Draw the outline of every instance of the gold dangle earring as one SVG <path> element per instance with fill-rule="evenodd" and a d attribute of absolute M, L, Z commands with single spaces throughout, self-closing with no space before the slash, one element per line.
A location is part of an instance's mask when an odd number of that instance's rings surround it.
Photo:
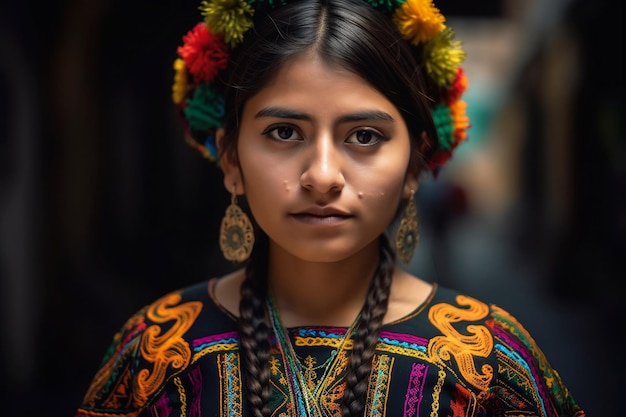
<path fill-rule="evenodd" d="M 400 259 L 406 266 L 410 262 L 416 249 L 419 237 L 419 228 L 417 214 L 417 210 L 414 199 L 415 190 L 411 190 L 411 194 L 405 212 L 404 216 L 401 221 L 398 229 L 395 241 L 396 249 Z"/>
<path fill-rule="evenodd" d="M 255 238 L 252 224 L 250 220 L 237 204 L 236 193 L 236 184 L 234 184 L 231 196 L 231 204 L 227 207 L 225 215 L 222 220 L 220 231 L 220 247 L 225 259 L 241 263 L 248 259 L 252 251 Z"/>

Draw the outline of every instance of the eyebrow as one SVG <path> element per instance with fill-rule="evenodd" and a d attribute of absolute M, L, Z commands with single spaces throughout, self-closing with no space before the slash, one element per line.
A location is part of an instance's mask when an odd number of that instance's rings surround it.
<path fill-rule="evenodd" d="M 312 117 L 308 114 L 281 107 L 271 106 L 273 107 L 267 107 L 256 113 L 255 118 L 269 117 L 311 121 Z M 394 120 L 392 116 L 386 112 L 377 110 L 371 111 L 361 111 L 344 115 L 337 119 L 339 123 L 382 120 L 383 121 L 392 121 Z"/>

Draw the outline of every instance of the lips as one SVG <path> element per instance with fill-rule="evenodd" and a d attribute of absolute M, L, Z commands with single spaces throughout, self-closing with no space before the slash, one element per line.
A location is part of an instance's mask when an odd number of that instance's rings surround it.
<path fill-rule="evenodd" d="M 342 210 L 332 207 L 326 207 L 314 206 L 289 214 L 294 218 L 302 222 L 310 224 L 326 224 L 330 225 L 342 222 L 354 216 Z"/>

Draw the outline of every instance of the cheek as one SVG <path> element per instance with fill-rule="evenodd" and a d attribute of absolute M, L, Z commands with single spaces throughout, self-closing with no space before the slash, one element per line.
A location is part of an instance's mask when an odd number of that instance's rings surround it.
<path fill-rule="evenodd" d="M 360 198 L 368 197 L 382 200 L 393 199 L 400 196 L 404 183 L 408 166 L 408 158 L 391 154 L 380 159 L 380 162 L 355 170 L 350 177 L 350 182 Z"/>
<path fill-rule="evenodd" d="M 243 179 L 246 198 L 251 211 L 253 215 L 259 223 L 263 223 L 269 218 L 273 217 L 278 214 L 278 204 L 285 201 L 295 188 L 295 183 L 293 179 L 289 177 L 290 170 L 283 164 L 279 164 L 274 160 L 259 152 L 255 154 L 244 152 L 240 152 L 240 164 L 243 175 Z M 279 165 L 280 169 L 276 169 Z"/>
<path fill-rule="evenodd" d="M 392 221 L 395 215 L 403 194 L 404 172 L 394 171 L 387 171 L 378 175 L 371 175 L 365 178 L 353 186 L 360 202 L 364 208 L 362 215 L 372 219 L 376 219 L 382 223 L 388 223 Z"/>
<path fill-rule="evenodd" d="M 245 192 L 249 199 L 257 196 L 261 197 L 270 198 L 270 196 L 276 195 L 280 191 L 285 189 L 284 184 L 286 180 L 285 175 L 281 173 L 281 170 L 273 169 L 268 169 L 268 165 L 264 165 L 261 160 L 259 164 L 250 164 L 244 165 L 242 162 L 242 169 L 244 180 Z"/>

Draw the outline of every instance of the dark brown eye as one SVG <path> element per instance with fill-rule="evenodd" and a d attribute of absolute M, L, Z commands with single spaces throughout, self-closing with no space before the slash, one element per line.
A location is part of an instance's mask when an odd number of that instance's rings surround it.
<path fill-rule="evenodd" d="M 356 137 L 357 141 L 362 144 L 369 144 L 373 139 L 373 137 L 372 132 L 368 131 L 359 131 L 361 132 L 357 132 Z"/>
<path fill-rule="evenodd" d="M 374 130 L 368 129 L 363 129 L 355 132 L 345 141 L 348 143 L 355 144 L 365 146 L 372 146 L 378 144 L 379 142 L 387 140 L 383 135 Z"/>
<path fill-rule="evenodd" d="M 302 140 L 302 138 L 296 129 L 290 126 L 275 126 L 267 129 L 264 133 L 267 137 L 280 141 L 297 141 Z"/>
<path fill-rule="evenodd" d="M 282 139 L 287 140 L 291 138 L 293 133 L 293 129 L 289 127 L 280 127 L 276 129 L 276 133 L 279 138 Z"/>

